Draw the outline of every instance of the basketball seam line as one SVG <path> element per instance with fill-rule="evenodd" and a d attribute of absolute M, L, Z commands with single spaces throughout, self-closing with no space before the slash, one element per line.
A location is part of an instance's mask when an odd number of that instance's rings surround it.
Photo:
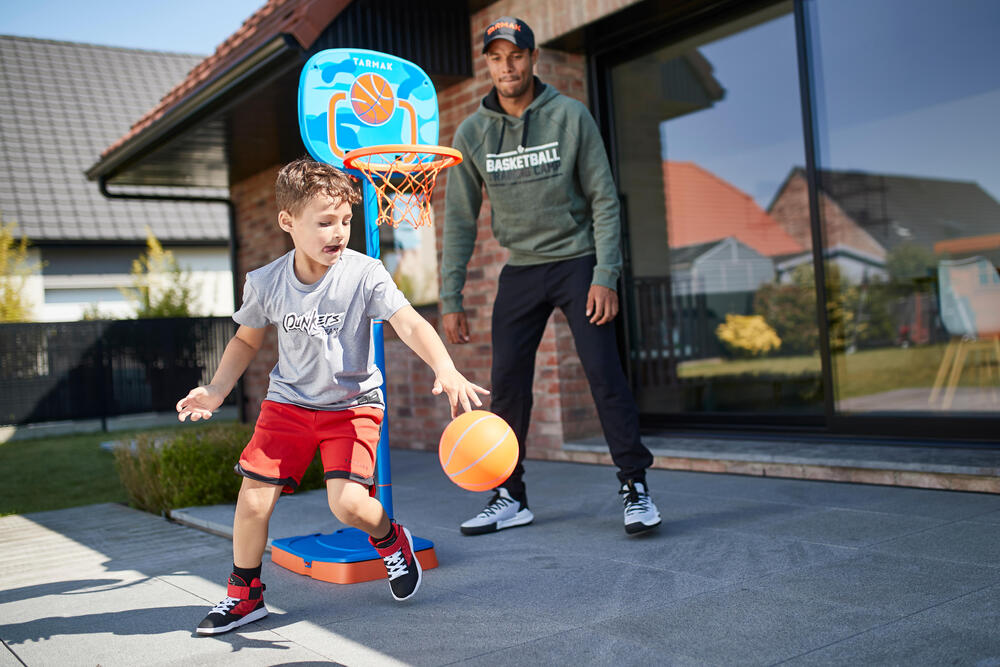
<path fill-rule="evenodd" d="M 490 419 L 494 415 L 490 414 L 478 418 L 464 430 L 460 436 L 455 440 L 449 453 L 448 458 L 443 464 L 445 468 L 449 465 L 453 455 L 459 444 L 466 434 L 479 423 L 486 419 Z"/>
<path fill-rule="evenodd" d="M 465 468 L 453 473 L 449 473 L 449 477 L 455 477 L 473 468 L 481 462 L 507 439 L 508 434 L 512 432 L 508 425 L 507 433 L 506 431 L 499 440 L 475 461 Z"/>

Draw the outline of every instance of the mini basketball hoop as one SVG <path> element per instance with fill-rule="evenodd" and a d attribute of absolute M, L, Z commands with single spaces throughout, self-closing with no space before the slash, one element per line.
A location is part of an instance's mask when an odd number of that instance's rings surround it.
<path fill-rule="evenodd" d="M 443 169 L 462 163 L 463 157 L 458 150 L 443 146 L 412 144 L 387 144 L 355 149 L 346 154 L 343 161 L 345 168 L 360 171 L 374 190 L 378 201 L 377 225 L 388 224 L 395 228 L 402 222 L 409 222 L 415 229 L 432 223 L 431 199 L 438 175 Z"/>

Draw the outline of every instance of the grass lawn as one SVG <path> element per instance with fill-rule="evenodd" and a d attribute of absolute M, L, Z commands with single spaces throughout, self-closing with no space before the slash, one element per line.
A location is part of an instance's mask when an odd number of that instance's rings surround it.
<path fill-rule="evenodd" d="M 834 377 L 838 398 L 866 396 L 896 389 L 932 386 L 947 345 L 941 344 L 905 348 L 884 348 L 834 356 Z M 724 375 L 757 374 L 796 375 L 820 372 L 819 355 L 739 360 L 709 360 L 684 363 L 679 369 L 679 375 L 684 378 L 709 377 Z M 979 386 L 984 380 L 983 370 L 971 358 L 964 367 L 959 384 L 965 386 Z"/>
<path fill-rule="evenodd" d="M 126 502 L 126 496 L 114 467 L 113 454 L 100 448 L 99 444 L 104 441 L 118 438 L 122 434 L 95 433 L 13 441 L 0 444 L 0 468 L 3 472 L 3 482 L 0 486 L 0 516 L 64 508 L 103 502 Z"/>
<path fill-rule="evenodd" d="M 138 431 L 122 431 L 60 436 L 13 441 L 0 444 L 0 469 L 2 476 L 0 487 L 0 516 L 58 509 L 105 502 L 127 502 L 127 497 L 115 467 L 113 454 L 100 448 L 99 443 L 110 440 L 124 440 L 133 437 Z M 197 428 L 202 425 L 175 426 L 151 429 L 159 432 L 185 428 Z"/>

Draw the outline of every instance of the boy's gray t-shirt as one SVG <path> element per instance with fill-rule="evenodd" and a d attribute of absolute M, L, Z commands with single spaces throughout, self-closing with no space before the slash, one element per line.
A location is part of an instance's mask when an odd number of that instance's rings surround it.
<path fill-rule="evenodd" d="M 278 362 L 272 370 L 266 399 L 318 410 L 339 410 L 361 405 L 385 407 L 380 387 L 384 379 L 375 363 L 371 326 L 372 319 L 387 320 L 408 302 L 381 262 L 346 248 L 341 257 L 316 284 L 308 285 L 298 280 L 293 269 L 294 250 L 263 267 L 247 273 L 242 306 L 232 317 L 239 324 L 259 329 L 273 323 L 278 331 Z"/>

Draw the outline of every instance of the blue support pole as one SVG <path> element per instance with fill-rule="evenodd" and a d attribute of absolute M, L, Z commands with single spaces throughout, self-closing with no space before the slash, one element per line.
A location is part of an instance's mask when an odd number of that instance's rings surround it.
<path fill-rule="evenodd" d="M 379 320 L 372 323 L 372 334 L 376 364 L 383 378 L 382 390 L 386 408 L 376 452 L 376 481 L 379 499 L 389 517 L 393 519 L 393 511 L 388 430 L 388 394 L 384 353 L 383 321 Z M 377 222 L 379 213 L 377 194 L 374 188 L 367 180 L 363 180 L 363 199 L 364 203 L 366 251 L 369 257 L 378 259 L 380 255 L 379 230 Z"/>

